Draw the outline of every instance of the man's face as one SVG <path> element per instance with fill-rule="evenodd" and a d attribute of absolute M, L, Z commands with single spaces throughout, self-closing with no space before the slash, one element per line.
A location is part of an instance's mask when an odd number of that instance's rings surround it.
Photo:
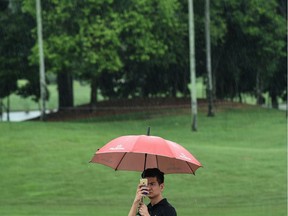
<path fill-rule="evenodd" d="M 159 185 L 159 184 L 156 177 L 147 177 L 148 181 L 148 186 L 149 192 L 148 196 L 149 198 L 153 198 L 161 194 L 164 188 L 164 183 L 163 183 Z"/>

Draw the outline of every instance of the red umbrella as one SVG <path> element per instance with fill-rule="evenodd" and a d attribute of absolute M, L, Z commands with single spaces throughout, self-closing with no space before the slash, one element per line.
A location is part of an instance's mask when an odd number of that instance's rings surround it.
<path fill-rule="evenodd" d="M 182 146 L 174 142 L 156 136 L 138 135 L 129 135 L 125 136 L 122 136 L 112 140 L 97 151 L 90 162 L 95 163 L 99 163 L 110 167 L 116 170 L 121 170 L 142 171 L 148 168 L 157 168 L 166 174 L 173 173 L 193 173 L 194 175 L 197 169 L 202 166 L 198 160 Z"/>

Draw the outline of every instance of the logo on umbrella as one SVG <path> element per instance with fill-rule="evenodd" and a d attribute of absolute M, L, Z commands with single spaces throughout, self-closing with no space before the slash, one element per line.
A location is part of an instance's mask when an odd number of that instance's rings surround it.
<path fill-rule="evenodd" d="M 125 148 L 124 149 L 122 145 L 116 145 L 118 146 L 109 148 L 109 150 L 114 150 L 112 151 L 119 150 L 124 150 Z"/>

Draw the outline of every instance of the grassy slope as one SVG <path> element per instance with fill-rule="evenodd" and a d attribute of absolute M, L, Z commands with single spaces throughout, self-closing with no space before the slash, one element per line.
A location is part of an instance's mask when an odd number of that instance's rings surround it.
<path fill-rule="evenodd" d="M 101 165 L 88 163 L 96 150 L 110 140 L 121 135 L 145 133 L 147 126 L 151 126 L 152 135 L 162 136 L 181 144 L 189 150 L 205 165 L 197 171 L 196 176 L 186 175 L 167 175 L 165 195 L 168 199 L 177 209 L 178 215 L 221 216 L 225 215 L 234 216 L 258 216 L 263 215 L 284 216 L 288 212 L 286 207 L 287 201 L 287 170 L 286 121 L 285 114 L 279 111 L 256 108 L 243 110 L 230 109 L 217 113 L 216 118 L 208 118 L 201 112 L 198 118 L 198 132 L 193 134 L 190 130 L 190 115 L 186 114 L 158 116 L 120 121 L 77 123 L 46 123 L 36 122 L 14 123 L 0 123 L 0 154 L 1 161 L 0 166 L 0 215 L 103 215 L 107 216 L 126 215 L 134 197 L 135 187 L 138 183 L 139 173 L 122 171 L 116 172 L 109 168 Z"/>

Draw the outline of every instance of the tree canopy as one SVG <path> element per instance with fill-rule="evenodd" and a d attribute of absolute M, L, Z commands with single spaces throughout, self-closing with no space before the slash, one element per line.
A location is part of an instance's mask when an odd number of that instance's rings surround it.
<path fill-rule="evenodd" d="M 73 90 L 72 79 L 81 79 L 91 84 L 91 104 L 96 105 L 98 91 L 107 99 L 116 98 L 153 97 L 163 96 L 174 97 L 180 96 L 185 97 L 189 96 L 188 84 L 190 83 L 189 68 L 188 11 L 187 1 L 171 0 L 50 0 L 42 2 L 43 36 L 46 74 L 56 74 L 58 83 L 59 107 L 73 107 Z M 210 3 L 212 69 L 214 90 L 215 97 L 220 99 L 231 98 L 241 98 L 242 93 L 251 94 L 257 98 L 258 103 L 262 103 L 262 93 L 268 92 L 273 106 L 277 107 L 278 98 L 286 98 L 287 60 L 287 2 L 283 0 L 252 0 L 248 1 L 226 0 L 217 0 Z M 2 41 L 0 45 L 0 98 L 4 98 L 14 92 L 26 97 L 32 95 L 37 102 L 39 98 L 38 45 L 36 34 L 36 15 L 35 2 L 30 0 L 11 1 L 0 1 L 0 26 L 2 30 L 0 34 Z M 196 75 L 206 80 L 206 72 L 204 22 L 204 0 L 194 0 L 195 14 Z M 19 79 L 27 79 L 25 86 L 16 86 Z"/>

